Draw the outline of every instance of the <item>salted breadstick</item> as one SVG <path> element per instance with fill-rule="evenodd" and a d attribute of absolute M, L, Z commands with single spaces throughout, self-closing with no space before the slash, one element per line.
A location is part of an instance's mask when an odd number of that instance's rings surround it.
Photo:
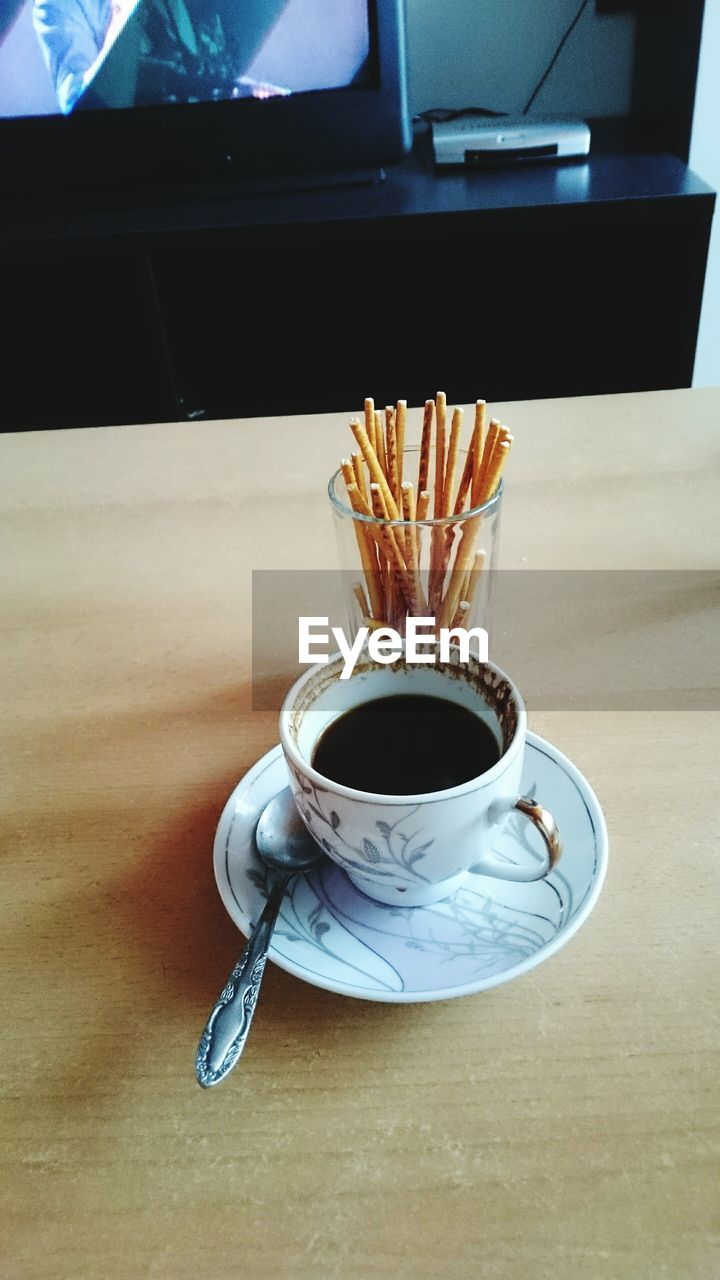
<path fill-rule="evenodd" d="M 471 604 L 466 600 L 460 600 L 455 616 L 451 624 L 453 628 L 463 626 L 467 618 Z"/>
<path fill-rule="evenodd" d="M 466 458 L 453 509 L 453 514 L 458 515 L 463 511 L 468 495 L 472 493 L 474 475 L 479 469 L 482 462 L 482 458 L 484 439 L 485 401 L 480 400 L 476 402 L 474 426 Z"/>
<path fill-rule="evenodd" d="M 366 432 L 374 450 L 376 451 L 375 414 L 374 405 L 374 401 L 370 396 L 364 400 L 364 415 Z"/>
<path fill-rule="evenodd" d="M 485 400 L 477 400 L 475 407 L 475 416 L 472 440 L 473 458 L 472 493 L 479 491 L 479 478 L 483 461 L 485 437 L 485 427 L 487 406 Z"/>
<path fill-rule="evenodd" d="M 450 443 L 447 450 L 447 464 L 445 474 L 445 489 L 443 489 L 443 516 L 450 516 L 451 510 L 453 516 L 459 516 L 465 503 L 473 476 L 473 454 L 474 434 L 470 441 L 470 446 L 455 499 L 455 506 L 451 508 L 452 498 L 452 486 L 455 482 L 455 469 L 457 465 L 457 452 L 460 442 L 460 432 L 462 428 L 462 408 L 456 408 L 452 414 L 452 424 L 450 432 Z M 447 525 L 442 545 L 442 562 L 438 569 L 439 585 L 444 581 L 454 542 L 461 526 Z"/>
<path fill-rule="evenodd" d="M 425 404 L 423 422 L 417 488 L 418 495 L 427 490 L 432 433 L 432 427 L 435 404 L 433 400 L 427 400 Z"/>
<path fill-rule="evenodd" d="M 399 400 L 396 407 L 395 422 L 398 465 L 398 479 L 399 485 L 402 485 L 403 480 L 405 437 L 407 408 L 407 400 Z"/>
<path fill-rule="evenodd" d="M 410 481 L 403 481 L 401 488 L 402 516 L 404 521 L 414 522 L 416 518 L 416 506 L 413 486 Z M 413 530 L 405 530 L 406 541 L 406 545 L 413 544 L 415 539 L 412 536 Z M 412 558 L 413 553 L 410 548 L 410 553 Z"/>
<path fill-rule="evenodd" d="M 501 438 L 502 426 L 498 420 L 493 419 L 490 423 L 485 441 L 481 460 L 479 466 L 474 471 L 471 503 L 473 507 L 481 506 L 483 500 L 480 496 L 486 486 L 486 478 L 495 449 Z"/>
<path fill-rule="evenodd" d="M 478 579 L 484 566 L 486 558 L 486 553 L 484 549 L 479 549 L 475 551 L 473 563 L 466 573 L 462 586 L 459 608 L 463 601 L 467 602 L 468 606 L 471 606 L 477 587 Z"/>
<path fill-rule="evenodd" d="M 405 596 L 409 612 L 415 617 L 417 613 L 417 602 L 414 582 L 412 576 L 407 573 L 405 561 L 394 530 L 388 525 L 380 525 L 380 533 L 387 548 L 387 554 L 389 562 L 394 570 L 394 581 L 399 592 Z M 388 510 L 380 484 L 374 483 L 370 486 L 371 491 L 373 512 L 376 518 L 382 520 L 388 520 Z"/>
<path fill-rule="evenodd" d="M 364 618 L 370 614 L 367 598 L 364 590 L 360 583 L 354 583 L 352 590 L 359 607 L 361 616 Z"/>
<path fill-rule="evenodd" d="M 397 615 L 398 603 L 398 593 L 395 575 L 395 571 L 388 565 L 386 571 L 385 593 L 386 607 L 386 616 L 389 620 L 389 625 L 399 629 L 396 625 L 398 621 Z"/>
<path fill-rule="evenodd" d="M 434 482 L 433 513 L 435 519 L 441 519 L 445 515 L 444 506 L 444 497 L 446 438 L 446 395 L 438 391 L 436 400 L 435 478 Z M 428 596 L 431 610 L 436 612 L 442 588 L 445 541 L 444 530 L 436 525 L 431 531 L 429 582 Z"/>
<path fill-rule="evenodd" d="M 403 555 L 393 530 L 388 523 L 381 526 L 379 530 L 382 542 L 386 550 L 386 555 L 391 566 L 399 571 L 404 572 L 406 567 Z M 370 486 L 372 510 L 374 517 L 379 520 L 386 521 L 390 520 L 388 509 L 381 486 L 374 481 Z"/>
<path fill-rule="evenodd" d="M 389 625 L 387 622 L 381 619 L 376 619 L 368 615 L 364 615 L 362 620 L 364 625 L 368 627 L 370 630 L 375 631 L 381 629 L 387 629 Z"/>
<path fill-rule="evenodd" d="M 384 434 L 382 420 L 382 416 L 379 411 L 375 411 L 375 429 L 376 451 L 379 463 L 387 479 L 387 465 Z"/>
<path fill-rule="evenodd" d="M 444 392 L 437 392 L 436 399 L 435 472 L 433 502 L 433 514 L 435 519 L 443 518 L 444 513 L 445 448 L 446 442 L 446 397 Z M 442 572 L 445 542 L 444 533 L 442 527 L 433 527 L 431 534 L 429 580 L 429 605 L 434 612 L 437 608 L 442 586 Z"/>
<path fill-rule="evenodd" d="M 419 574 L 419 549 L 418 538 L 419 530 L 407 528 L 405 532 L 406 561 L 409 570 L 413 576 L 416 599 L 423 612 L 426 604 Z M 415 522 L 416 518 L 416 508 L 415 497 L 412 482 L 404 481 L 402 485 L 402 498 L 403 520 Z"/>
<path fill-rule="evenodd" d="M 429 505 L 430 492 L 426 489 L 419 492 L 417 497 L 415 518 L 416 526 L 414 531 L 416 547 L 416 552 L 419 572 L 421 570 L 422 552 L 422 538 L 423 530 L 421 522 L 425 520 L 427 516 Z"/>
<path fill-rule="evenodd" d="M 458 515 L 463 511 L 467 497 L 471 490 L 474 460 L 474 451 L 475 435 L 471 439 L 463 470 L 452 510 L 453 514 Z"/>
<path fill-rule="evenodd" d="M 366 431 L 362 425 L 356 418 L 350 421 L 350 427 L 366 462 L 372 481 L 380 486 L 390 519 L 396 520 L 400 518 L 398 509 L 389 487 L 385 473 L 374 450 L 371 445 Z"/>
<path fill-rule="evenodd" d="M 371 613 L 376 617 L 382 617 L 384 613 L 384 601 L 381 586 L 381 580 L 374 542 L 368 529 L 357 521 L 353 521 L 361 563 L 368 591 Z M 347 487 L 348 496 L 354 511 L 364 515 L 371 515 L 367 502 L 362 499 L 356 484 L 352 482 Z"/>
<path fill-rule="evenodd" d="M 351 456 L 356 483 L 361 494 L 366 498 L 367 494 L 362 454 L 360 453 L 352 453 Z"/>
<path fill-rule="evenodd" d="M 458 454 L 459 442 L 463 419 L 463 410 L 457 406 L 453 411 L 451 428 L 443 486 L 443 495 L 442 514 L 445 518 L 451 513 L 452 493 Z"/>
<path fill-rule="evenodd" d="M 415 520 L 418 522 L 424 521 L 427 516 L 430 495 L 428 489 L 420 490 L 418 495 Z"/>
<path fill-rule="evenodd" d="M 484 567 L 487 557 L 487 552 L 482 548 L 475 551 L 473 563 L 467 574 L 463 586 L 462 595 L 463 599 L 467 601 L 469 606 L 471 606 L 476 592 L 479 579 Z"/>
<path fill-rule="evenodd" d="M 390 487 L 399 512 L 402 502 L 400 488 L 398 466 L 398 455 L 395 416 L 393 408 L 387 406 L 385 410 L 386 420 L 386 471 Z"/>
<path fill-rule="evenodd" d="M 438 626 L 443 627 L 449 626 L 455 616 L 460 599 L 465 597 L 465 588 L 468 572 L 473 562 L 474 548 L 482 521 L 482 516 L 476 516 L 467 521 L 464 527 L 442 605 L 439 611 L 440 617 Z"/>
<path fill-rule="evenodd" d="M 434 507 L 434 515 L 437 519 L 442 516 L 445 466 L 446 401 L 445 392 L 438 392 L 436 398 L 436 443 L 435 466 Z"/>
<path fill-rule="evenodd" d="M 496 492 L 505 463 L 508 454 L 512 443 L 512 437 L 505 427 L 500 430 L 505 433 L 497 441 L 490 458 L 487 470 L 483 475 L 482 484 L 478 505 L 482 505 L 490 500 Z"/>
<path fill-rule="evenodd" d="M 442 608 L 440 626 L 448 626 L 455 615 L 459 601 L 462 596 L 465 577 L 474 562 L 475 546 L 482 522 L 482 514 L 468 520 L 465 524 Z M 497 447 L 493 449 L 488 469 L 482 478 L 482 487 L 476 505 L 482 505 L 492 497 L 496 490 L 511 444 L 510 440 L 505 439 L 498 442 Z"/>
<path fill-rule="evenodd" d="M 386 565 L 384 580 L 385 614 L 391 626 L 395 623 L 396 606 L 398 595 L 398 577 L 401 571 L 401 554 L 395 540 L 394 531 L 386 525 L 375 526 Z M 370 485 L 372 509 L 375 519 L 387 519 L 387 511 L 380 486 L 374 482 Z"/>
<path fill-rule="evenodd" d="M 368 499 L 354 490 L 351 494 L 348 490 L 354 510 L 368 519 L 371 523 L 364 524 L 362 528 L 377 550 L 381 565 L 386 557 L 386 544 L 381 535 L 380 529 L 374 522 L 377 517 Z M 380 517 L 386 519 L 384 514 Z"/>

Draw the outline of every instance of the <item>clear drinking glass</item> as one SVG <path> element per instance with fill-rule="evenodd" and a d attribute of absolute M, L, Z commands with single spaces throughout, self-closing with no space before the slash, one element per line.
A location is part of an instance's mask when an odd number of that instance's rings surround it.
<path fill-rule="evenodd" d="M 341 469 L 331 477 L 328 490 L 333 512 L 343 583 L 343 592 L 350 633 L 355 634 L 360 626 L 389 626 L 404 636 L 406 617 L 435 617 L 436 631 L 441 627 L 481 627 L 490 632 L 493 572 L 496 567 L 503 486 L 502 479 L 492 497 L 481 506 L 442 518 L 432 518 L 434 494 L 429 485 L 428 514 L 420 520 L 390 520 L 360 514 L 350 506 Z M 418 474 L 419 449 L 411 447 L 403 452 L 403 476 L 413 481 Z M 458 450 L 458 474 L 464 465 L 468 451 Z"/>

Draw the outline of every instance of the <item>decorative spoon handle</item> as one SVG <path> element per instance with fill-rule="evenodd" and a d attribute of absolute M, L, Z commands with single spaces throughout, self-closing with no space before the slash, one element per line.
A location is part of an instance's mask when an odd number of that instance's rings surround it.
<path fill-rule="evenodd" d="M 225 985 L 211 1013 L 199 1043 L 196 1059 L 196 1073 L 199 1084 L 206 1088 L 216 1085 L 230 1073 L 245 1047 L 261 985 L 271 938 L 284 893 L 290 876 L 285 874 L 276 880 L 256 927 Z"/>

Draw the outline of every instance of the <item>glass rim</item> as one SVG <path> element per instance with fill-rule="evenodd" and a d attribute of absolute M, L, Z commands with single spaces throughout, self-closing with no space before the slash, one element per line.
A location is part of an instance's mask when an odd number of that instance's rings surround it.
<path fill-rule="evenodd" d="M 493 494 L 481 505 L 458 513 L 440 517 L 427 516 L 420 520 L 412 520 L 385 518 L 358 512 L 342 501 L 335 491 L 336 482 L 343 475 L 341 466 L 332 475 L 328 483 L 328 495 L 332 505 L 344 516 L 365 524 L 398 527 L 411 527 L 420 526 L 439 527 L 461 523 L 475 517 L 486 514 L 488 510 L 498 504 L 503 492 L 503 478 L 501 477 Z M 420 447 L 413 446 L 403 451 L 403 455 L 420 454 Z M 458 449 L 458 455 L 467 456 L 467 449 Z"/>

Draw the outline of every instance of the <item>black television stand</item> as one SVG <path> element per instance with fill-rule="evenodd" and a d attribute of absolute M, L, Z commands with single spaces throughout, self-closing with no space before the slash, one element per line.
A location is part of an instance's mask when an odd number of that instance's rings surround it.
<path fill-rule="evenodd" d="M 41 210 L 0 220 L 0 266 L 4 293 L 0 327 L 4 369 L 0 424 L 4 430 L 356 409 L 368 393 L 384 404 L 401 396 L 418 405 L 442 383 L 453 401 L 501 400 L 686 386 L 691 379 L 714 194 L 673 155 L 608 151 L 569 166 L 529 165 L 462 174 L 435 174 L 422 138 L 411 156 L 380 179 L 336 186 L 286 185 L 277 190 L 245 190 L 52 214 Z"/>

